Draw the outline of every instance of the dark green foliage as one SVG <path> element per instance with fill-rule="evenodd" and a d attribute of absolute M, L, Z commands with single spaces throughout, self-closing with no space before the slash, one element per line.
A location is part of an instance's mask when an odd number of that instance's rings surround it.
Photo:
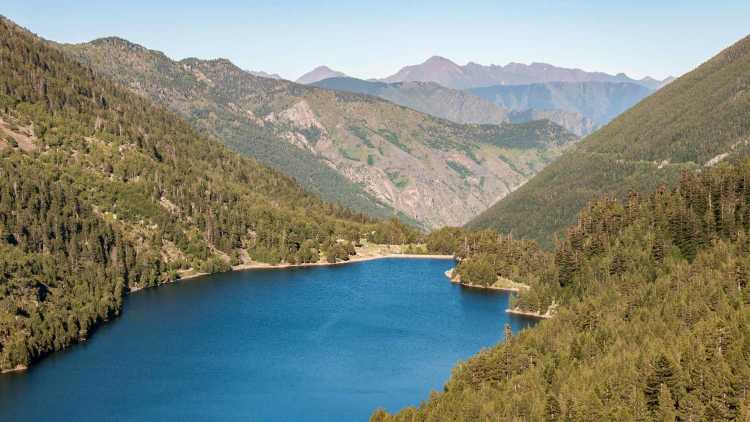
<path fill-rule="evenodd" d="M 646 405 L 651 412 L 656 412 L 660 405 L 660 399 L 663 395 L 662 391 L 662 387 L 666 387 L 670 392 L 670 396 L 672 391 L 677 392 L 676 376 L 674 367 L 667 357 L 663 353 L 659 355 L 652 366 L 651 370 L 646 379 L 646 384 L 644 390 L 644 394 L 646 401 Z"/>
<path fill-rule="evenodd" d="M 461 276 L 461 281 L 465 283 L 485 286 L 493 284 L 497 278 L 494 267 L 486 255 L 477 255 L 475 259 L 467 260 L 459 264 L 459 270 L 457 270 Z"/>
<path fill-rule="evenodd" d="M 373 243 L 386 244 L 403 244 L 414 243 L 418 240 L 419 234 L 412 228 L 406 225 L 399 220 L 392 217 L 391 219 L 380 222 L 373 227 L 374 229 L 366 234 L 367 239 Z"/>
<path fill-rule="evenodd" d="M 561 420 L 561 410 L 559 402 L 553 394 L 548 394 L 545 400 L 544 417 L 544 421 L 557 421 Z"/>
<path fill-rule="evenodd" d="M 459 246 L 463 240 L 465 231 L 463 229 L 455 227 L 446 227 L 431 232 L 426 238 L 426 247 L 429 252 L 439 254 L 454 254 L 459 251 Z"/>
<path fill-rule="evenodd" d="M 449 228 L 434 231 L 425 238 L 427 252 L 434 254 L 448 254 L 456 256 L 460 261 L 455 270 L 456 274 L 460 276 L 462 282 L 486 286 L 494 283 L 498 277 L 502 277 L 523 283 L 534 283 L 538 281 L 539 269 L 552 266 L 553 257 L 548 253 L 539 249 L 535 242 L 514 240 L 510 237 L 501 235 L 490 230 L 472 232 L 461 228 Z"/>

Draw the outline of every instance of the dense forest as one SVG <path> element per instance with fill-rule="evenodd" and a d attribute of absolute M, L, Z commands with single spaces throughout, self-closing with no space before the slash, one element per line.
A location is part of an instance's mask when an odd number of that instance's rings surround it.
<path fill-rule="evenodd" d="M 603 194 L 612 194 L 623 200 L 629 191 L 650 192 L 662 183 L 676 183 L 683 169 L 693 170 L 725 160 L 735 160 L 749 153 L 750 114 L 750 37 L 746 37 L 698 67 L 646 98 L 601 129 L 591 134 L 524 185 L 478 216 L 467 225 L 473 229 L 490 228 L 519 237 L 536 240 L 550 250 L 554 245 L 554 237 L 575 221 L 577 213 L 590 201 Z"/>
<path fill-rule="evenodd" d="M 750 420 L 750 272 L 750 160 L 731 166 L 727 164 L 700 172 L 683 172 L 674 190 L 661 186 L 648 195 L 631 194 L 621 201 L 605 195 L 589 204 L 557 242 L 554 253 L 542 251 L 525 241 L 517 241 L 489 232 L 469 232 L 462 229 L 447 229 L 429 235 L 427 246 L 433 250 L 453 251 L 464 258 L 458 270 L 477 276 L 474 282 L 487 284 L 499 276 L 515 277 L 531 287 L 521 291 L 512 305 L 522 310 L 544 313 L 550 310 L 555 317 L 486 350 L 456 367 L 443 392 L 435 394 L 417 408 L 408 408 L 393 416 L 378 410 L 372 421 L 517 420 L 622 420 L 699 421 Z"/>
<path fill-rule="evenodd" d="M 244 262 L 293 263 L 346 260 L 362 237 L 375 242 L 403 243 L 413 241 L 418 233 L 396 220 L 376 221 L 336 205 L 325 203 L 306 193 L 290 179 L 250 159 L 243 158 L 199 134 L 173 114 L 102 78 L 6 19 L 0 17 L 0 370 L 23 367 L 45 354 L 86 338 L 96 323 L 119 314 L 124 292 L 174 280 L 186 271 L 214 273 Z"/>

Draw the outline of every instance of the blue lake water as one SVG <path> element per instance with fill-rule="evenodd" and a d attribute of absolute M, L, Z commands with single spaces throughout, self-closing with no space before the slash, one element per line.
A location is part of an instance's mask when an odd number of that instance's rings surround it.
<path fill-rule="evenodd" d="M 453 265 L 453 261 L 424 259 L 385 259 L 332 267 L 318 267 L 287 270 L 256 270 L 219 274 L 139 292 L 126 298 L 123 316 L 99 328 L 88 342 L 44 359 L 27 372 L 0 376 L 0 421 L 74 420 L 79 421 L 237 421 L 256 420 L 309 421 L 367 420 L 373 410 L 381 406 L 392 412 L 426 399 L 432 390 L 441 390 L 456 363 L 503 339 L 503 323 L 510 322 L 515 332 L 535 321 L 506 314 L 509 296 L 504 293 L 463 288 L 447 281 L 443 273 Z"/>

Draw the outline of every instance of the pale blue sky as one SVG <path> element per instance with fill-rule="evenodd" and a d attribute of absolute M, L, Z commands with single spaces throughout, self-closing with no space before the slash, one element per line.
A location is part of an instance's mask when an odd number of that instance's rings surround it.
<path fill-rule="evenodd" d="M 417 2 L 383 0 L 376 2 L 335 1 L 268 1 L 186 0 L 180 1 L 134 0 L 111 2 L 84 0 L 59 1 L 2 0 L 0 13 L 46 38 L 62 42 L 81 42 L 105 36 L 116 35 L 165 53 L 175 59 L 193 56 L 204 58 L 226 57 L 243 68 L 278 73 L 293 80 L 317 65 L 324 64 L 357 77 L 386 77 L 405 65 L 419 63 L 433 55 L 442 55 L 460 64 L 470 61 L 484 64 L 529 63 L 535 61 L 612 73 L 624 72 L 633 77 L 678 75 L 690 70 L 725 47 L 747 35 L 750 30 L 750 1 L 637 0 L 612 2 L 596 1 L 435 1 Z"/>

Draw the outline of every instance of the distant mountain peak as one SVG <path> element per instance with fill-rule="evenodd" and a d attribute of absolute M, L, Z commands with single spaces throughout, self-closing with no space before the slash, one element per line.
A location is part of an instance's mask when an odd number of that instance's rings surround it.
<path fill-rule="evenodd" d="M 448 64 L 457 65 L 457 64 L 449 59 L 442 56 L 437 55 L 433 55 L 424 62 L 424 64 Z"/>
<path fill-rule="evenodd" d="M 306 73 L 298 78 L 295 82 L 302 84 L 310 84 L 326 79 L 337 77 L 346 77 L 347 75 L 342 72 L 336 71 L 325 65 L 321 65 Z"/>
<path fill-rule="evenodd" d="M 505 65 L 484 65 L 474 62 L 470 62 L 462 66 L 444 57 L 435 55 L 420 64 L 403 67 L 396 73 L 381 80 L 388 83 L 417 81 L 428 82 L 434 82 L 449 88 L 464 89 L 497 85 L 524 85 L 537 83 L 558 82 L 630 82 L 645 86 L 650 89 L 655 89 L 663 85 L 663 81 L 653 80 L 636 80 L 629 77 L 624 73 L 614 75 L 601 72 L 590 72 L 577 68 L 565 68 L 542 62 L 533 62 L 529 64 L 511 62 Z"/>

